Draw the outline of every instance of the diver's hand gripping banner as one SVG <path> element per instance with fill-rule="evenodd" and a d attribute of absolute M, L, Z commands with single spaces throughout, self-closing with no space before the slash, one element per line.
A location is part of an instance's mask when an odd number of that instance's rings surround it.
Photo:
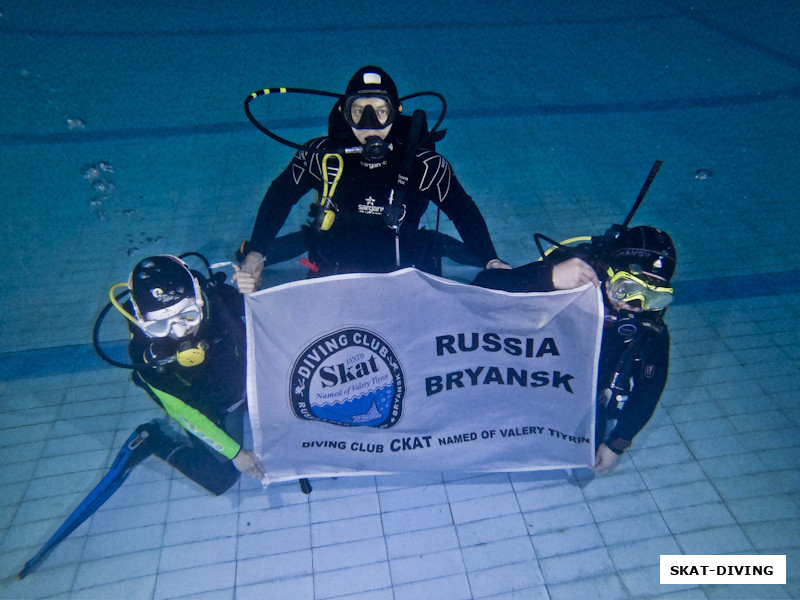
<path fill-rule="evenodd" d="M 420 471 L 523 471 L 593 465 L 596 369 L 602 330 L 602 304 L 598 290 L 590 285 L 574 290 L 545 293 L 513 294 L 460 284 L 409 268 L 389 274 L 343 275 L 290 283 L 246 296 L 248 348 L 248 399 L 255 450 L 271 482 L 318 476 L 360 475 Z"/>

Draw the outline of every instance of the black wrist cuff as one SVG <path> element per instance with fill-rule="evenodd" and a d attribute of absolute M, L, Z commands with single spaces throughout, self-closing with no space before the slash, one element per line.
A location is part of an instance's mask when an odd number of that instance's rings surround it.
<path fill-rule="evenodd" d="M 627 448 L 631 446 L 632 442 L 621 438 L 615 438 L 614 440 L 610 440 L 606 441 L 606 445 L 613 452 L 618 455 L 621 455 Z"/>
<path fill-rule="evenodd" d="M 257 252 L 263 256 L 267 253 L 261 249 L 257 248 L 251 241 L 243 241 L 240 246 L 235 253 L 236 260 L 240 263 L 244 260 L 248 253 L 253 252 Z"/>

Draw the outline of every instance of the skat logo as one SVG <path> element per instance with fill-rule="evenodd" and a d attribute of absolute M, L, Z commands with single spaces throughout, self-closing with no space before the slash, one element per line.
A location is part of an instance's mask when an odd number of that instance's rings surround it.
<path fill-rule="evenodd" d="M 394 426 L 402 415 L 405 384 L 403 371 L 394 352 L 387 342 L 371 331 L 357 328 L 349 328 L 330 333 L 310 343 L 295 361 L 291 374 L 291 404 L 295 415 L 298 419 L 321 421 L 344 426 L 364 426 L 386 428 Z"/>

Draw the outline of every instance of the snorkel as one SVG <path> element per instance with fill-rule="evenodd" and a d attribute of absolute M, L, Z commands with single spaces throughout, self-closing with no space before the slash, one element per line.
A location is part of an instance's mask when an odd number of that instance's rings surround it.
<path fill-rule="evenodd" d="M 601 280 L 608 278 L 608 255 L 613 247 L 613 242 L 623 233 L 629 229 L 628 225 L 639 208 L 653 181 L 662 164 L 661 160 L 656 160 L 653 165 L 633 205 L 622 224 L 612 224 L 602 236 L 579 236 L 558 242 L 540 233 L 534 233 L 534 239 L 541 256 L 540 260 L 545 260 L 552 257 L 567 258 L 578 257 L 592 266 Z M 552 246 L 545 251 L 543 247 L 542 241 L 546 242 Z"/>
<path fill-rule="evenodd" d="M 646 272 L 636 264 L 654 256 L 658 265 L 658 252 L 627 246 L 628 250 L 623 252 L 619 247 L 620 241 L 639 230 L 659 233 L 653 235 L 667 235 L 653 228 L 639 227 L 630 228 L 629 225 L 650 187 L 663 161 L 656 160 L 633 205 L 622 224 L 612 224 L 602 236 L 581 236 L 572 238 L 559 243 L 539 233 L 535 234 L 534 238 L 543 260 L 561 260 L 577 257 L 591 265 L 603 283 L 603 301 L 610 311 L 606 319 L 623 321 L 632 319 L 658 327 L 667 306 L 671 302 L 673 290 L 668 283 L 671 272 L 665 278 L 662 273 Z M 672 256 L 662 255 L 664 261 L 671 261 L 674 270 L 674 247 Z M 552 246 L 544 251 L 542 241 L 548 242 Z"/>

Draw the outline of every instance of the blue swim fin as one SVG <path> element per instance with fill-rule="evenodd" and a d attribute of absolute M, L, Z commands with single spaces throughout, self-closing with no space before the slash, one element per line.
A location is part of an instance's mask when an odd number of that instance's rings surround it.
<path fill-rule="evenodd" d="M 18 575 L 19 580 L 23 578 L 35 569 L 49 554 L 54 548 L 98 509 L 120 486 L 125 480 L 133 469 L 153 452 L 153 446 L 148 438 L 152 436 L 157 436 L 160 432 L 156 423 L 151 422 L 139 426 L 128 439 L 116 457 L 109 471 L 98 484 L 65 521 L 61 526 L 33 557 L 28 561 Z"/>

